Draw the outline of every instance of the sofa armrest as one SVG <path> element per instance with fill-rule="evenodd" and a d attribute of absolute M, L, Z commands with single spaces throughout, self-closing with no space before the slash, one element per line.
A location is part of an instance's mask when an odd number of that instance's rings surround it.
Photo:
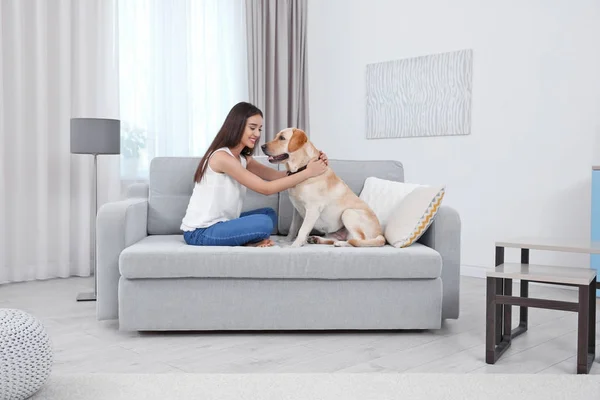
<path fill-rule="evenodd" d="M 118 286 L 120 275 L 118 262 L 120 254 L 123 250 L 147 236 L 148 199 L 143 198 L 134 198 L 105 204 L 99 209 L 97 219 L 97 316 L 98 320 L 114 319 L 118 318 Z"/>
<path fill-rule="evenodd" d="M 450 318 L 454 319 L 458 318 L 459 314 L 460 271 L 461 237 L 461 222 L 459 214 L 454 208 L 442 205 L 439 209 L 432 224 L 423 236 L 419 240 L 419 242 L 437 251 L 442 257 L 443 306 L 442 313 L 442 319 Z"/>
<path fill-rule="evenodd" d="M 148 198 L 149 194 L 149 187 L 148 183 L 141 182 L 131 184 L 127 187 L 126 196 L 127 199 L 136 198 Z"/>

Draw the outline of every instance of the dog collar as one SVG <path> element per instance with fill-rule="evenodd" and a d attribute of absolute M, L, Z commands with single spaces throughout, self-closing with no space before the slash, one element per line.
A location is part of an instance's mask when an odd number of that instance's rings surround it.
<path fill-rule="evenodd" d="M 300 172 L 306 169 L 307 167 L 307 165 L 306 165 L 302 167 L 297 170 L 298 171 L 293 172 L 289 171 L 287 172 L 287 176 L 291 176 L 292 175 Z"/>

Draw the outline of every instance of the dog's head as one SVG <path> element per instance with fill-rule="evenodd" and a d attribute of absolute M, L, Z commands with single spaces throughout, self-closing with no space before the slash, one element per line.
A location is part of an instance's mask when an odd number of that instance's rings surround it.
<path fill-rule="evenodd" d="M 262 145 L 261 148 L 264 154 L 268 156 L 268 161 L 272 163 L 279 163 L 288 162 L 295 160 L 300 161 L 309 156 L 307 145 L 309 143 L 308 138 L 305 132 L 296 128 L 288 128 L 279 132 L 274 139 Z"/>

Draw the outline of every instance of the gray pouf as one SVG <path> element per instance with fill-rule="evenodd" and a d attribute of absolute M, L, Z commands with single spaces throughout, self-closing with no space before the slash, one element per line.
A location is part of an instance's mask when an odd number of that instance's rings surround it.
<path fill-rule="evenodd" d="M 50 339 L 40 321 L 31 315 L 20 310 L 0 308 L 0 400 L 21 400 L 26 399 L 34 394 L 43 386 L 50 374 L 53 360 L 53 354 Z"/>

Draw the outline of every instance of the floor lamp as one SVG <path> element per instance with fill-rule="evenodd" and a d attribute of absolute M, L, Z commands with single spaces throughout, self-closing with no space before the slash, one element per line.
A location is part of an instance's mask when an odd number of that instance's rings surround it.
<path fill-rule="evenodd" d="M 98 190 L 97 155 L 113 155 L 120 154 L 120 121 L 112 119 L 88 118 L 72 118 L 70 126 L 70 149 L 72 154 L 84 154 L 93 155 L 94 175 L 94 214 L 92 226 L 93 271 L 94 275 L 94 291 L 90 293 L 79 293 L 77 296 L 77 301 L 95 301 L 97 293 L 97 273 L 96 236 L 97 198 Z"/>

